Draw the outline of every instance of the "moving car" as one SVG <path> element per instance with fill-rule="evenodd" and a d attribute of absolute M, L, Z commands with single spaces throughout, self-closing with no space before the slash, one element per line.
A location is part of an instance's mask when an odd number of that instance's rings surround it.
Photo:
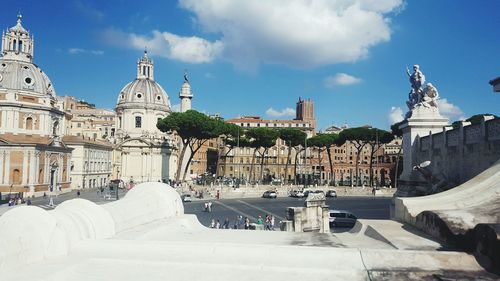
<path fill-rule="evenodd" d="M 306 197 L 311 193 L 314 194 L 324 193 L 323 194 L 325 193 L 321 190 L 307 190 L 303 192 L 305 198 Z"/>
<path fill-rule="evenodd" d="M 275 191 L 265 191 L 262 196 L 262 198 L 277 198 L 277 195 Z"/>
<path fill-rule="evenodd" d="M 293 197 L 300 198 L 304 197 L 304 192 L 303 192 L 300 190 L 294 190 L 290 192 L 290 196 Z"/>
<path fill-rule="evenodd" d="M 182 201 L 185 202 L 192 202 L 192 199 L 190 194 L 185 194 L 183 195 L 182 196 Z"/>
<path fill-rule="evenodd" d="M 337 197 L 336 191 L 334 190 L 329 190 L 327 191 L 325 196 L 328 197 Z"/>
<path fill-rule="evenodd" d="M 331 227 L 352 227 L 355 225 L 357 218 L 355 215 L 348 211 L 342 210 L 330 210 L 329 213 L 329 222 Z"/>

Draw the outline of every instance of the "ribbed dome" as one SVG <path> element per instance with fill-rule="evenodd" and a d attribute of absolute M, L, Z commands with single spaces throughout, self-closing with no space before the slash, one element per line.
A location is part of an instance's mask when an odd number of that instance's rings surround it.
<path fill-rule="evenodd" d="M 125 86 L 121 91 L 117 101 L 117 108 L 121 107 L 126 108 L 136 108 L 140 109 L 145 108 L 154 108 L 166 111 L 170 111 L 170 103 L 168 95 L 160 85 L 154 81 L 149 79 L 136 79 Z"/>
<path fill-rule="evenodd" d="M 44 72 L 39 67 L 32 63 L 28 62 L 4 59 L 0 58 L 0 89 L 7 89 L 27 91 L 39 94 L 42 96 L 46 95 L 57 96 L 50 80 Z"/>

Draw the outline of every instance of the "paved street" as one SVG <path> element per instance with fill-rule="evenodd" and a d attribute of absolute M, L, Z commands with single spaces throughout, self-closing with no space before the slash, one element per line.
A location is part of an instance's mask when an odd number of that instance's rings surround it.
<path fill-rule="evenodd" d="M 51 210 L 55 208 L 59 204 L 67 200 L 73 199 L 78 197 L 76 190 L 57 195 L 52 195 L 53 202 L 53 206 L 50 205 L 50 196 L 32 198 L 32 205 L 40 207 L 47 210 Z M 86 199 L 96 203 L 97 204 L 102 204 L 116 200 L 115 197 L 114 193 L 111 198 L 105 195 L 110 193 L 106 189 L 103 194 L 96 189 L 86 189 L 81 191 L 80 198 Z M 0 210 L 0 215 L 9 209 L 5 203 Z M 120 188 L 119 198 L 121 198 L 126 194 L 126 190 Z"/>
<path fill-rule="evenodd" d="M 186 214 L 195 214 L 203 225 L 209 226 L 211 219 L 219 219 L 222 224 L 227 216 L 233 225 L 235 218 L 239 215 L 249 217 L 251 222 L 255 222 L 260 214 L 264 219 L 266 214 L 275 215 L 277 223 L 285 218 L 286 207 L 299 207 L 304 206 L 304 198 L 298 198 L 284 197 L 275 199 L 256 198 L 234 199 L 212 200 L 213 204 L 211 213 L 204 212 L 204 203 L 209 200 L 196 201 L 184 203 L 185 211 Z M 358 197 L 351 197 L 327 198 L 327 203 L 331 209 L 338 209 L 352 211 L 359 219 L 390 219 L 390 206 L 391 198 L 385 197 Z"/>

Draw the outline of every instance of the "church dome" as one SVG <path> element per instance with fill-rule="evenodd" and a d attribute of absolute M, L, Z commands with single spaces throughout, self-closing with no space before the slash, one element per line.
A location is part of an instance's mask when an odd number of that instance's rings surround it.
<path fill-rule="evenodd" d="M 56 96 L 56 94 L 51 82 L 47 75 L 37 66 L 33 63 L 21 61 L 11 60 L 0 58 L 0 89 L 4 89 L 24 91 L 35 93 L 35 94 Z"/>
<path fill-rule="evenodd" d="M 23 27 L 21 22 L 22 16 L 18 15 L 17 24 L 2 34 L 2 46 L 0 60 L 0 89 L 4 89 L 24 91 L 43 96 L 48 95 L 55 97 L 56 94 L 51 82 L 47 76 L 37 65 L 33 64 L 33 51 L 34 43 L 28 31 Z"/>
<path fill-rule="evenodd" d="M 170 111 L 170 103 L 169 98 L 166 92 L 158 83 L 154 81 L 153 70 L 153 62 L 148 58 L 146 50 L 144 55 L 145 56 L 138 61 L 137 78 L 133 81 L 127 84 L 120 92 L 117 102 L 117 109 L 122 108 L 153 109 L 165 111 Z"/>

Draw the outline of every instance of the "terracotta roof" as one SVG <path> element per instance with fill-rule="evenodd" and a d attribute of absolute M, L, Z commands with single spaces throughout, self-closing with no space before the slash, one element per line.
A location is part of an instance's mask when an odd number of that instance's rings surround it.
<path fill-rule="evenodd" d="M 63 137 L 63 142 L 67 144 L 91 144 L 105 147 L 109 147 L 112 148 L 112 143 L 102 140 L 95 140 L 87 138 L 81 137 L 83 136 L 77 136 L 67 135 Z"/>
<path fill-rule="evenodd" d="M 0 141 L 2 141 L 11 144 L 41 144 L 46 145 L 50 144 L 51 140 L 48 136 L 32 135 L 21 134 L 17 135 L 9 134 L 1 134 L 0 137 Z"/>

